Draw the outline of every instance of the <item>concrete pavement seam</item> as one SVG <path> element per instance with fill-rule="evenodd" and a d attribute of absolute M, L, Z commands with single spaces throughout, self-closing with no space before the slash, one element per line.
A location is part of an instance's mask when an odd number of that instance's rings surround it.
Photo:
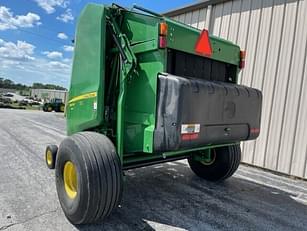
<path fill-rule="evenodd" d="M 46 215 L 53 213 L 54 213 L 59 209 L 57 208 L 54 210 L 50 210 L 52 211 L 45 212 L 41 214 L 36 215 L 23 221 L 10 224 L 2 226 L 1 228 L 0 226 L 0 231 L 6 230 L 7 229 L 13 226 L 18 225 L 24 224 L 30 221 L 40 217 Z"/>

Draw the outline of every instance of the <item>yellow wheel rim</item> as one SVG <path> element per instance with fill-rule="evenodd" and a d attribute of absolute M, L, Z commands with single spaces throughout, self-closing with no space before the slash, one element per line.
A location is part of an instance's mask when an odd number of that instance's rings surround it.
<path fill-rule="evenodd" d="M 50 107 L 49 106 L 47 110 L 50 112 L 52 111 L 52 108 Z"/>
<path fill-rule="evenodd" d="M 46 154 L 46 157 L 47 163 L 50 167 L 51 166 L 53 162 L 52 153 L 49 149 Z"/>
<path fill-rule="evenodd" d="M 65 108 L 64 106 L 61 106 L 60 109 L 61 112 L 64 112 Z"/>
<path fill-rule="evenodd" d="M 67 195 L 70 199 L 74 199 L 76 197 L 77 193 L 77 187 L 78 183 L 76 169 L 75 165 L 70 161 L 67 161 L 64 166 L 63 179 L 64 177 L 64 187 Z"/>
<path fill-rule="evenodd" d="M 211 157 L 211 159 L 206 161 L 202 161 L 200 162 L 204 165 L 211 165 L 215 162 L 216 158 L 216 151 L 214 150 L 212 150 Z"/>

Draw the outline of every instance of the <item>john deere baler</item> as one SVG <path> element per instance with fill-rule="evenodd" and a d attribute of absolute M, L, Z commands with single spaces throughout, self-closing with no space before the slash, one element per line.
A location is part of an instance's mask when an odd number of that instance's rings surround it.
<path fill-rule="evenodd" d="M 73 65 L 68 104 L 66 109 L 68 137 L 62 141 L 59 147 L 51 145 L 46 148 L 46 160 L 48 167 L 56 170 L 56 183 L 59 200 L 66 216 L 74 224 L 93 223 L 109 215 L 121 202 L 123 170 L 187 158 L 190 166 L 196 175 L 211 181 L 221 181 L 231 176 L 238 168 L 241 157 L 239 141 L 256 139 L 260 131 L 260 124 L 262 95 L 260 91 L 237 84 L 239 71 L 244 67 L 245 52 L 240 51 L 240 47 L 228 41 L 209 35 L 207 30 L 201 31 L 172 20 L 150 11 L 136 6 L 131 11 L 116 5 L 108 6 L 89 4 L 80 15 L 76 33 Z"/>

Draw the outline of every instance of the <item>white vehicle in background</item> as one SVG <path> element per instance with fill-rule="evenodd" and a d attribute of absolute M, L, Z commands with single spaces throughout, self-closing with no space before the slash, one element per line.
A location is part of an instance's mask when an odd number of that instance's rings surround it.
<path fill-rule="evenodd" d="M 17 94 L 15 93 L 7 92 L 9 93 L 4 93 L 2 96 L 3 99 L 10 99 L 12 103 L 13 102 L 19 102 L 25 99 L 25 97 Z"/>

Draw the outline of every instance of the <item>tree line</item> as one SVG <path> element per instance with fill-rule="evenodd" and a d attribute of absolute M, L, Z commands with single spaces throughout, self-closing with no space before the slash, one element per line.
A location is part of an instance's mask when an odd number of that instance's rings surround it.
<path fill-rule="evenodd" d="M 17 83 L 9 79 L 3 78 L 0 77 L 0 88 L 10 89 L 21 90 L 39 89 L 45 89 L 62 90 L 68 90 L 62 86 L 51 84 L 33 83 L 32 86 L 28 86 L 23 84 Z"/>

